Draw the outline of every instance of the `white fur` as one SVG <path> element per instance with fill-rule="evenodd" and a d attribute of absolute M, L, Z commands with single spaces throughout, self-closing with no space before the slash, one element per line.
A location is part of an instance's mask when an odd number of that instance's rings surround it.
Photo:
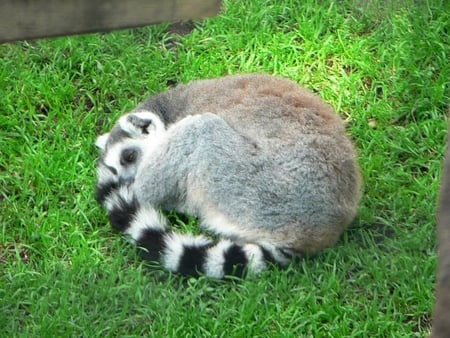
<path fill-rule="evenodd" d="M 136 215 L 134 219 L 124 233 L 130 236 L 134 241 L 138 241 L 142 236 L 144 229 L 150 229 L 159 230 L 163 231 L 167 229 L 166 223 L 160 212 L 155 209 L 150 207 L 146 207 L 145 209 L 141 208 Z"/>
<path fill-rule="evenodd" d="M 98 148 L 104 151 L 105 150 L 107 141 L 109 137 L 110 133 L 106 133 L 104 134 L 99 136 L 96 141 L 95 144 Z"/>
<path fill-rule="evenodd" d="M 119 195 L 126 203 L 131 204 L 133 200 L 133 192 L 131 191 L 130 190 L 128 186 L 123 186 L 121 187 L 120 187 L 118 192 L 107 197 L 104 203 L 104 208 L 105 206 L 106 210 L 111 211 L 115 209 L 116 207 L 120 205 Z"/>
<path fill-rule="evenodd" d="M 215 278 L 219 278 L 219 279 L 224 277 L 224 265 L 225 259 L 224 254 L 233 244 L 233 242 L 226 240 L 220 240 L 215 246 L 208 250 L 206 259 L 206 263 L 204 268 L 205 274 L 211 277 Z"/>
<path fill-rule="evenodd" d="M 261 249 L 258 245 L 252 244 L 247 244 L 243 246 L 243 249 L 245 253 L 249 263 L 248 264 L 248 268 L 249 272 L 257 274 L 261 272 L 267 268 L 267 264 L 265 263 L 264 256 Z"/>
<path fill-rule="evenodd" d="M 97 170 L 98 182 L 101 183 L 112 182 L 116 182 L 118 181 L 118 177 L 113 174 L 105 165 L 101 164 L 102 165 L 98 165 Z"/>
<path fill-rule="evenodd" d="M 121 165 L 120 164 L 120 158 L 123 146 L 123 144 L 122 143 L 118 143 L 109 148 L 106 156 L 103 161 L 104 161 L 105 165 L 111 167 L 115 168 L 116 170 L 120 169 Z M 120 178 L 120 171 L 118 171 L 119 175 Z M 131 140 L 130 143 L 132 143 Z"/>

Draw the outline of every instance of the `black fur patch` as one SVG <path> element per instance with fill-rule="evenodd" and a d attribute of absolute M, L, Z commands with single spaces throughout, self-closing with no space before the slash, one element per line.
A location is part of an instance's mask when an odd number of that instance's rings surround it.
<path fill-rule="evenodd" d="M 225 260 L 224 267 L 224 271 L 225 275 L 231 275 L 235 276 L 242 277 L 248 262 L 246 255 L 241 246 L 234 244 L 225 252 L 224 256 Z"/>
<path fill-rule="evenodd" d="M 262 251 L 263 255 L 265 261 L 271 264 L 278 265 L 280 264 L 275 260 L 275 259 L 271 252 L 265 248 L 261 246 L 260 247 Z"/>
<path fill-rule="evenodd" d="M 145 229 L 137 242 L 137 246 L 144 248 L 146 250 L 142 250 L 142 255 L 144 259 L 152 261 L 160 261 L 161 256 L 161 252 L 165 249 L 165 239 L 168 233 L 168 232 L 162 230 L 150 229 Z"/>
<path fill-rule="evenodd" d="M 112 226 L 115 229 L 122 232 L 128 228 L 136 213 L 139 207 L 137 202 L 134 198 L 131 203 L 126 201 L 119 196 L 119 204 L 114 206 L 113 210 L 109 211 L 108 215 Z"/>
<path fill-rule="evenodd" d="M 106 183 L 98 184 L 96 188 L 96 200 L 101 204 L 103 204 L 108 196 L 115 190 L 118 188 L 118 184 L 115 182 L 110 182 Z"/>
<path fill-rule="evenodd" d="M 184 250 L 181 256 L 178 268 L 178 272 L 183 275 L 187 276 L 191 276 L 198 277 L 199 273 L 204 272 L 204 266 L 206 258 L 206 252 L 212 245 L 206 245 L 201 247 L 195 246 L 186 246 L 183 248 Z"/>

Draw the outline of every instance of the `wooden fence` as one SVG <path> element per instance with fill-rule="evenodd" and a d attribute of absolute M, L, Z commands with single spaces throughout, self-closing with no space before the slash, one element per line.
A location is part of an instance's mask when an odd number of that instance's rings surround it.
<path fill-rule="evenodd" d="M 0 42 L 85 33 L 135 27 L 164 22 L 171 22 L 215 16 L 220 10 L 221 0 L 0 0 Z"/>

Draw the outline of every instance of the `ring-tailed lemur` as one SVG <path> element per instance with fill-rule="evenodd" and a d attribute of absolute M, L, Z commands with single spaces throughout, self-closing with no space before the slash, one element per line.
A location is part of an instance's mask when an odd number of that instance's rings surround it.
<path fill-rule="evenodd" d="M 360 175 L 353 144 L 345 134 L 343 123 L 334 110 L 317 96 L 286 79 L 265 75 L 250 74 L 196 81 L 176 87 L 165 92 L 151 97 L 129 114 L 122 116 L 110 132 L 99 137 L 96 144 L 102 150 L 98 165 L 97 197 L 108 212 L 113 228 L 130 235 L 148 259 L 158 261 L 167 269 L 187 275 L 205 274 L 218 279 L 231 274 L 240 275 L 245 271 L 257 273 L 265 269 L 270 262 L 285 266 L 294 256 L 304 253 L 312 253 L 334 244 L 355 215 L 360 197 Z M 159 210 L 177 210 L 198 217 L 203 228 L 222 238 L 214 242 L 206 237 L 179 234 L 171 229 Z"/>

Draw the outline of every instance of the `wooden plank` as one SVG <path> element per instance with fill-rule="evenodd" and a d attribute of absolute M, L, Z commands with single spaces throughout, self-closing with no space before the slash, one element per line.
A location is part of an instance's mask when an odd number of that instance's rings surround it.
<path fill-rule="evenodd" d="M 450 130 L 449 130 L 446 155 L 443 171 L 443 176 L 440 189 L 440 196 L 437 220 L 438 258 L 438 273 L 436 295 L 436 302 L 433 315 L 433 325 L 431 338 L 446 338 L 450 337 Z"/>
<path fill-rule="evenodd" d="M 221 0 L 0 0 L 0 42 L 85 33 L 135 27 L 164 22 L 172 22 L 191 19 L 198 19 L 213 16 L 219 12 L 221 5 Z"/>

